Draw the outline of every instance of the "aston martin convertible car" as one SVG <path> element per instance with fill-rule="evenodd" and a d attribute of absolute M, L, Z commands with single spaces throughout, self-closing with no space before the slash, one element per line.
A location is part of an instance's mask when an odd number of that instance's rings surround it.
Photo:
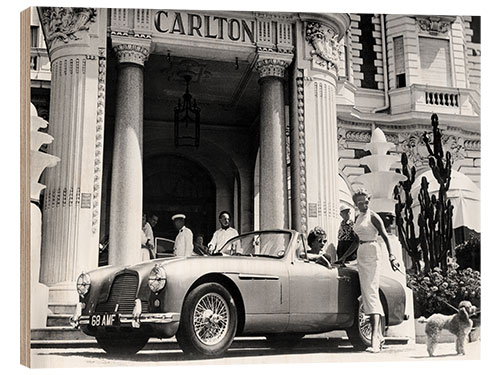
<path fill-rule="evenodd" d="M 151 337 L 166 338 L 175 336 L 180 347 L 185 353 L 212 356 L 222 355 L 230 346 L 235 336 L 266 336 L 270 346 L 296 344 L 304 335 L 345 329 L 354 347 L 361 349 L 369 345 L 371 328 L 359 302 L 360 290 L 356 267 L 332 264 L 324 258 L 322 264 L 308 260 L 305 235 L 292 230 L 273 230 L 247 233 L 229 240 L 219 252 L 206 256 L 174 257 L 153 260 L 130 266 L 106 266 L 80 275 L 77 281 L 77 288 L 80 298 L 71 321 L 73 326 L 81 328 L 85 334 L 95 337 L 99 345 L 108 353 L 135 353 L 143 348 Z M 401 285 L 392 279 L 381 277 L 380 294 L 385 313 L 383 324 L 387 326 L 400 324 L 404 320 L 405 294 Z"/>

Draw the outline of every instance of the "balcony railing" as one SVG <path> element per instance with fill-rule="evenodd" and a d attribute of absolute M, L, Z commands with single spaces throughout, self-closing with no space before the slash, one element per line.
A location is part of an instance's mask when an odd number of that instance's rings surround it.
<path fill-rule="evenodd" d="M 459 107 L 460 103 L 459 102 L 459 94 L 455 93 L 442 92 L 438 91 L 431 90 L 427 91 L 426 89 L 425 94 L 425 103 L 431 105 L 451 107 Z"/>
<path fill-rule="evenodd" d="M 470 89 L 443 87 L 415 84 L 408 87 L 395 89 L 390 91 L 391 107 L 391 112 L 394 114 L 406 113 L 415 111 L 420 112 L 424 112 L 461 115 L 478 116 L 480 111 L 479 103 L 477 101 L 477 91 Z"/>

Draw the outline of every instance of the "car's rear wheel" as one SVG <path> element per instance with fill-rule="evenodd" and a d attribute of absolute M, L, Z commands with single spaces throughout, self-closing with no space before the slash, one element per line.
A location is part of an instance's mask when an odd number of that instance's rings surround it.
<path fill-rule="evenodd" d="M 95 337 L 100 347 L 108 353 L 113 354 L 129 355 L 134 354 L 141 350 L 147 343 L 150 337 L 142 335 L 129 333 L 118 333 L 120 334 L 99 335 Z"/>
<path fill-rule="evenodd" d="M 266 335 L 266 339 L 269 346 L 274 349 L 288 348 L 292 348 L 298 345 L 305 334 L 297 333 L 277 333 L 275 334 L 270 334 Z"/>
<path fill-rule="evenodd" d="M 207 283 L 197 287 L 189 293 L 185 301 L 182 311 L 180 325 L 176 337 L 179 345 L 184 352 L 188 354 L 199 354 L 205 356 L 218 356 L 224 353 L 230 346 L 235 336 L 237 325 L 237 310 L 234 300 L 229 292 L 221 285 L 217 283 Z"/>
<path fill-rule="evenodd" d="M 370 320 L 370 316 L 364 313 L 362 309 L 362 304 L 358 303 L 357 312 L 357 319 L 355 319 L 352 326 L 346 330 L 348 337 L 355 350 L 363 350 L 370 346 L 371 346 L 371 339 L 372 329 Z M 380 319 L 381 329 L 383 335 L 385 333 L 386 323 L 385 316 L 382 315 Z"/>

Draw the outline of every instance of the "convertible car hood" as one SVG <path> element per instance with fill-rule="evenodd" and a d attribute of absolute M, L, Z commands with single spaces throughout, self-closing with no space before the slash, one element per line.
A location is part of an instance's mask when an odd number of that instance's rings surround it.
<path fill-rule="evenodd" d="M 114 277 L 116 275 L 123 272 L 137 272 L 141 276 L 147 276 L 156 263 L 162 265 L 164 264 L 181 260 L 183 258 L 177 257 L 169 257 L 171 258 L 166 258 L 151 260 L 143 262 L 133 265 L 108 266 L 100 267 L 89 272 L 92 282 L 96 282 L 103 281 L 107 279 L 111 281 Z"/>

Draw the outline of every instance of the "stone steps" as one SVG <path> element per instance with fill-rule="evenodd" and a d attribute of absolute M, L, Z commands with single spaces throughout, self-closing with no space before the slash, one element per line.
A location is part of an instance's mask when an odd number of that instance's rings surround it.
<path fill-rule="evenodd" d="M 47 317 L 47 327 L 71 327 L 69 320 L 70 318 L 73 314 L 49 314 Z"/>
<path fill-rule="evenodd" d="M 60 314 L 73 314 L 75 310 L 76 305 L 74 304 L 49 304 L 48 307 L 51 312 L 55 315 Z"/>
<path fill-rule="evenodd" d="M 89 336 L 86 335 L 82 332 L 71 327 L 50 327 L 46 328 L 36 329 L 31 330 L 31 341 L 38 340 L 48 341 L 67 340 L 75 341 L 76 340 L 88 340 Z"/>

